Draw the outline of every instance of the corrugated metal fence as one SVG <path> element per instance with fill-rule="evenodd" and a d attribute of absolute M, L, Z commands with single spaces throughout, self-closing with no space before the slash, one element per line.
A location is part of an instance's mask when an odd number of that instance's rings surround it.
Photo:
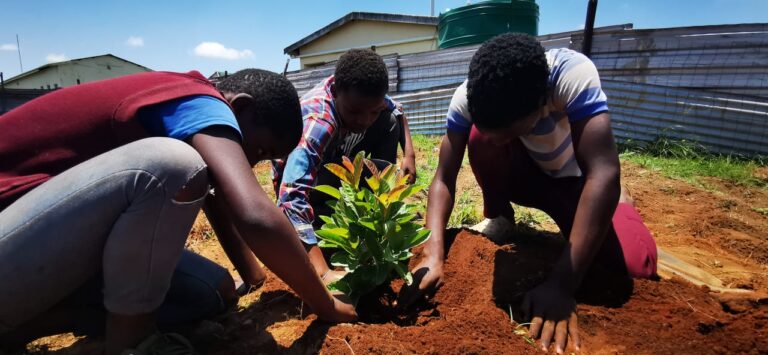
<path fill-rule="evenodd" d="M 297 71 L 287 73 L 286 76 L 292 83 L 300 96 L 308 91 L 323 80 L 333 74 L 335 67 L 335 62 L 318 67 Z M 388 70 L 389 80 L 389 88 L 390 92 L 396 92 L 398 89 L 398 55 L 385 55 L 383 58 Z"/>
<path fill-rule="evenodd" d="M 619 140 L 628 139 L 650 141 L 662 134 L 673 137 L 691 139 L 716 152 L 751 155 L 768 153 L 768 24 L 746 24 L 643 30 L 632 30 L 630 24 L 597 29 L 593 41 L 592 58 L 599 70 L 612 112 L 614 131 Z M 419 134 L 443 134 L 445 115 L 454 89 L 466 78 L 469 62 L 478 45 L 385 58 L 390 74 L 390 88 L 397 87 L 390 95 L 403 103 L 413 132 Z M 538 37 L 546 48 L 569 47 L 577 50 L 581 45 L 581 32 L 569 32 Z M 322 70 L 324 75 L 304 76 L 294 82 L 300 92 L 306 91 L 315 77 L 319 80 L 333 72 L 332 65 Z M 292 82 L 302 72 L 289 73 Z"/>

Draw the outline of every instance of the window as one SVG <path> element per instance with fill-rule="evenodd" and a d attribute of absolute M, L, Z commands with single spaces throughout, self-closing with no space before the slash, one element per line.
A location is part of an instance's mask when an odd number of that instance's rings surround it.
<path fill-rule="evenodd" d="M 81 83 L 80 79 L 79 78 L 76 80 L 77 84 L 78 85 L 82 84 Z"/>

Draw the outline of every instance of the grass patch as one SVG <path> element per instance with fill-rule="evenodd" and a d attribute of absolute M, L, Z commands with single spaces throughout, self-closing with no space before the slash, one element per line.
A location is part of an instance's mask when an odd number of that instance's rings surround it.
<path fill-rule="evenodd" d="M 475 200 L 469 191 L 464 191 L 459 198 L 455 205 L 448 222 L 448 228 L 457 228 L 463 226 L 471 226 L 481 221 L 483 217 L 477 210 L 475 206 L 481 201 L 475 201 Z"/>
<path fill-rule="evenodd" d="M 412 135 L 412 140 L 417 157 L 417 184 L 425 185 L 429 185 L 436 171 L 439 159 L 439 145 L 441 136 Z"/>
<path fill-rule="evenodd" d="M 742 156 L 713 154 L 697 143 L 687 140 L 677 140 L 662 136 L 644 146 L 630 143 L 620 146 L 621 150 L 620 159 L 633 162 L 647 169 L 659 172 L 666 177 L 685 181 L 694 185 L 703 186 L 702 177 L 714 177 L 740 185 L 764 188 L 768 188 L 768 181 L 757 176 L 756 169 L 766 164 L 765 157 L 757 157 L 750 159 Z"/>

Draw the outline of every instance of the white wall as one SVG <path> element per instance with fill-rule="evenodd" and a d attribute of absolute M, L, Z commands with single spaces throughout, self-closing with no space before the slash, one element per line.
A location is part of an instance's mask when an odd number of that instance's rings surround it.
<path fill-rule="evenodd" d="M 147 69 L 132 63 L 127 62 L 111 56 L 103 56 L 92 58 L 72 61 L 46 68 L 41 71 L 10 82 L 6 82 L 6 87 L 16 89 L 53 89 L 57 87 L 64 87 L 78 85 L 78 78 L 81 84 L 94 81 L 118 77 L 126 75 L 148 71 Z"/>

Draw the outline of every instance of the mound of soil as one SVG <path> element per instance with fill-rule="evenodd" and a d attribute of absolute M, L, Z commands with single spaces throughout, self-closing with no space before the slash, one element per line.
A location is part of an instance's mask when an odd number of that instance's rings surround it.
<path fill-rule="evenodd" d="M 445 284 L 430 302 L 424 301 L 407 311 L 398 311 L 393 304 L 402 283 L 393 282 L 360 303 L 361 323 L 330 325 L 317 320 L 288 287 L 271 274 L 262 289 L 240 302 L 249 306 L 221 321 L 226 330 L 206 339 L 191 337 L 199 352 L 207 354 L 293 353 L 300 354 L 321 352 L 332 354 L 364 353 L 385 354 L 416 353 L 439 354 L 470 353 L 496 354 L 507 353 L 521 354 L 539 351 L 525 336 L 515 334 L 516 325 L 510 318 L 519 318 L 518 304 L 524 293 L 542 281 L 561 250 L 562 241 L 549 235 L 536 235 L 514 240 L 512 245 L 499 246 L 468 231 L 460 231 L 451 241 L 445 266 Z M 589 275 L 590 292 L 581 293 L 579 311 L 580 332 L 583 340 L 582 353 L 699 353 L 768 353 L 768 300 L 730 296 L 718 296 L 682 281 L 625 280 L 606 273 Z M 94 353 L 93 340 L 83 340 L 60 353 Z"/>
<path fill-rule="evenodd" d="M 329 353 L 436 353 L 534 353 L 538 350 L 524 338 L 514 334 L 516 324 L 510 321 L 510 308 L 513 315 L 519 314 L 516 308 L 523 294 L 543 280 L 560 250 L 560 241 L 549 237 L 517 239 L 514 245 L 498 246 L 484 238 L 467 231 L 461 231 L 449 249 L 445 270 L 446 282 L 431 302 L 423 302 L 413 309 L 405 312 L 397 311 L 392 304 L 401 284 L 393 283 L 360 304 L 361 324 L 332 326 L 317 321 L 314 316 L 303 318 L 301 302 L 273 277 L 257 302 L 239 314 L 240 322 L 246 319 L 246 325 L 234 330 L 227 341 L 211 343 L 200 349 L 208 353 L 222 354 L 264 352 L 309 353 L 318 351 Z M 625 282 L 609 275 L 590 275 L 603 279 L 590 281 L 596 292 L 587 292 L 581 297 L 598 301 L 579 305 L 581 332 L 584 339 L 583 353 L 768 353 L 768 302 L 732 297 L 721 301 L 704 289 L 679 281 L 637 280 L 627 288 Z"/>

